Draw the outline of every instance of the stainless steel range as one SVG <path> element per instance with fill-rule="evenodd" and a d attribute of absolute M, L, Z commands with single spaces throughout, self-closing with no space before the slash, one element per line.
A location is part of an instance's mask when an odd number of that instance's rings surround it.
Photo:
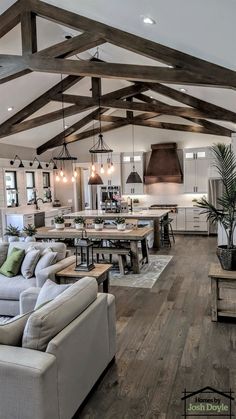
<path fill-rule="evenodd" d="M 170 211 L 172 213 L 177 213 L 178 211 L 178 205 L 176 204 L 154 204 L 150 206 L 149 209 L 166 209 Z"/>

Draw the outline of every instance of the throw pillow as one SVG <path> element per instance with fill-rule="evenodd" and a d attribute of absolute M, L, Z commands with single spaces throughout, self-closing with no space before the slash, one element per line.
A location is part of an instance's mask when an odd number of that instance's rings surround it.
<path fill-rule="evenodd" d="M 24 329 L 28 319 L 30 317 L 31 313 L 32 312 L 28 312 L 23 315 L 20 315 L 15 317 L 7 322 L 3 324 L 0 324 L 0 344 L 2 345 L 17 346 L 21 346 Z"/>
<path fill-rule="evenodd" d="M 6 259 L 7 258 L 8 248 L 9 247 L 8 243 L 0 243 L 0 267 L 2 266 Z"/>
<path fill-rule="evenodd" d="M 16 276 L 19 272 L 25 253 L 24 249 L 19 249 L 14 247 L 4 263 L 3 264 L 0 269 L 0 273 L 4 275 L 4 276 L 11 277 Z"/>
<path fill-rule="evenodd" d="M 41 257 L 38 262 L 35 269 L 35 276 L 37 276 L 37 275 L 41 270 L 46 268 L 56 263 L 58 253 L 56 252 L 49 252 L 41 256 Z"/>
<path fill-rule="evenodd" d="M 25 279 L 33 278 L 35 269 L 40 257 L 40 250 L 30 250 L 32 251 L 28 251 L 25 256 L 21 266 L 21 273 Z"/>
<path fill-rule="evenodd" d="M 43 304 L 49 300 L 52 300 L 59 295 L 64 291 L 71 285 L 69 284 L 61 285 L 57 284 L 51 280 L 49 278 L 44 284 L 40 291 L 35 305 L 35 309 L 38 309 Z"/>

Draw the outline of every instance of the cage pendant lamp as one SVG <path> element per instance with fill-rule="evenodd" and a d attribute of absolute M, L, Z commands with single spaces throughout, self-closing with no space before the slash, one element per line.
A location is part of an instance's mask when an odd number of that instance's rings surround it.
<path fill-rule="evenodd" d="M 129 184 L 138 184 L 143 183 L 141 178 L 137 171 L 136 170 L 135 166 L 134 153 L 134 126 L 132 123 L 132 136 L 133 154 L 133 165 L 132 170 L 127 178 L 126 183 Z"/>
<path fill-rule="evenodd" d="M 96 159 L 96 154 L 91 154 L 92 171 L 89 179 L 88 182 L 89 185 L 103 185 L 103 181 L 99 174 L 97 173 L 95 165 Z M 95 145 L 94 128 L 94 120 L 93 123 L 93 146 Z"/>

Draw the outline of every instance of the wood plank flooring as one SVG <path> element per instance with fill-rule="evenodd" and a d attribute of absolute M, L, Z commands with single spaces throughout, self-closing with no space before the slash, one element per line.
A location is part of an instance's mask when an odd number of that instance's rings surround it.
<path fill-rule="evenodd" d="M 170 254 L 174 256 L 171 262 L 151 290 L 120 287 L 111 287 L 110 291 L 116 296 L 118 345 L 116 363 L 110 368 L 75 419 L 180 419 L 183 412 L 181 397 L 185 386 L 189 392 L 209 385 L 223 391 L 232 388 L 236 393 L 236 321 L 232 322 L 224 321 L 216 323 L 211 322 L 210 309 L 210 282 L 208 272 L 210 263 L 217 260 L 215 255 L 216 241 L 215 237 L 187 236 L 177 236 L 176 244 L 169 250 L 160 249 L 159 254 Z"/>

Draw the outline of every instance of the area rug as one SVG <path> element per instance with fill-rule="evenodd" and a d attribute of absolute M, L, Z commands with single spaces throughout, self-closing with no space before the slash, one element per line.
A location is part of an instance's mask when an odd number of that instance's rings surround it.
<path fill-rule="evenodd" d="M 140 274 L 130 274 L 122 275 L 117 272 L 111 271 L 110 278 L 110 286 L 121 286 L 141 288 L 152 288 L 157 280 L 159 279 L 161 274 L 167 266 L 171 260 L 173 256 L 165 255 L 150 255 L 150 260 L 148 264 L 143 264 Z"/>

